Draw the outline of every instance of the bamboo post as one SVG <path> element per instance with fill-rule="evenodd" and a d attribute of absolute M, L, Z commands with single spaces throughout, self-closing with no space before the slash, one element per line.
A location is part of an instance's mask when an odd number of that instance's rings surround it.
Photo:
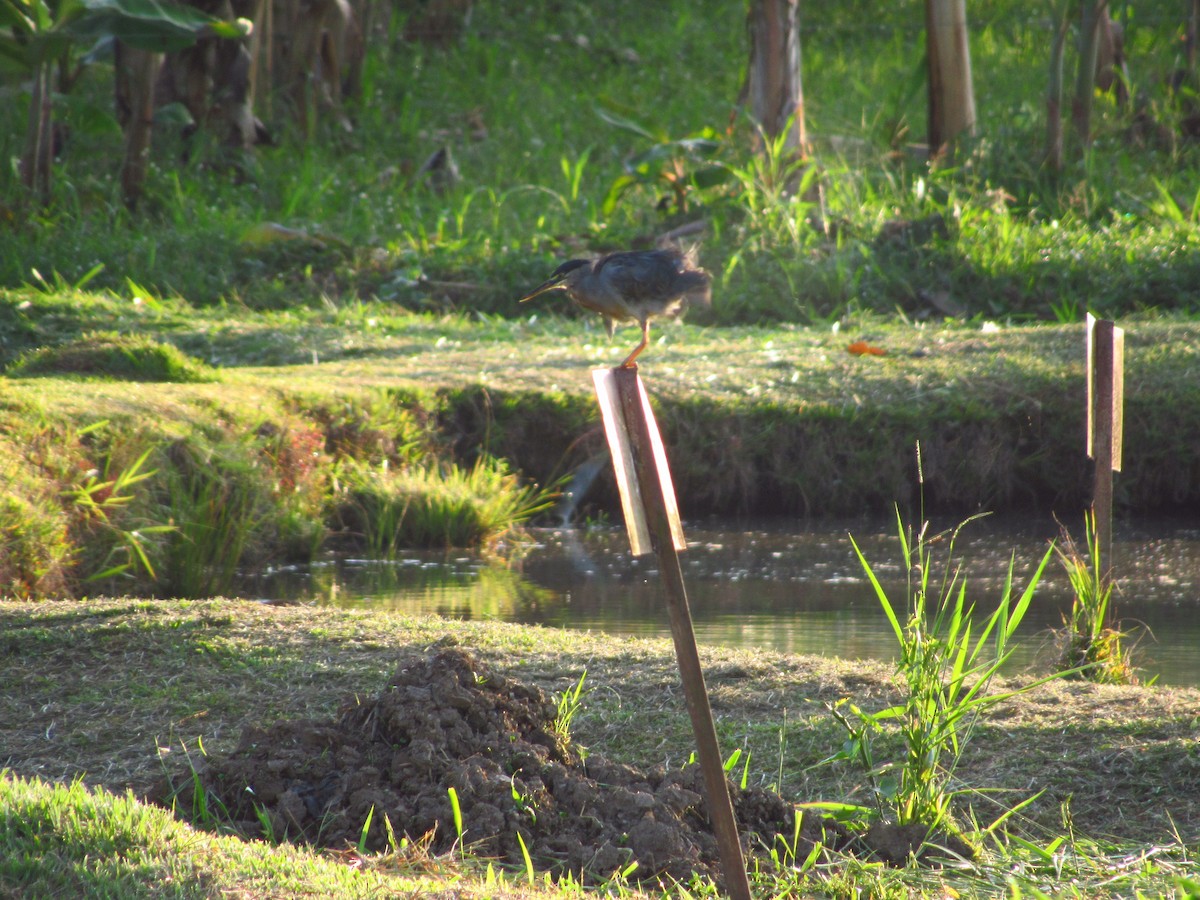
<path fill-rule="evenodd" d="M 635 367 L 593 370 L 593 377 L 616 472 L 633 555 L 656 552 L 678 665 L 706 788 L 708 811 L 718 845 L 727 891 L 736 900 L 749 900 L 750 892 L 741 845 L 701 665 L 677 551 L 685 547 L 666 456 L 649 401 Z"/>
<path fill-rule="evenodd" d="M 1088 313 L 1087 322 L 1087 453 L 1095 462 L 1093 500 L 1092 508 L 1095 526 L 1095 539 L 1100 552 L 1104 587 L 1111 583 L 1113 570 L 1112 539 L 1113 472 L 1122 470 L 1124 333 L 1113 321 L 1098 320 Z"/>

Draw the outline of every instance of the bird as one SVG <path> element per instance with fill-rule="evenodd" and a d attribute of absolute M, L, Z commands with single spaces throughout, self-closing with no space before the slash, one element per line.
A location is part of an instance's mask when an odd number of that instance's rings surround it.
<path fill-rule="evenodd" d="M 650 321 L 654 318 L 676 316 L 687 302 L 708 306 L 711 302 L 711 276 L 697 265 L 695 249 L 685 252 L 675 248 L 664 248 L 647 251 L 619 251 L 588 259 L 572 259 L 557 267 L 546 281 L 520 299 L 523 304 L 547 292 L 562 290 L 580 307 L 600 313 L 604 320 L 609 338 L 613 336 L 617 322 L 635 321 L 642 327 L 642 340 L 619 368 L 636 368 L 635 360 L 649 343 Z"/>

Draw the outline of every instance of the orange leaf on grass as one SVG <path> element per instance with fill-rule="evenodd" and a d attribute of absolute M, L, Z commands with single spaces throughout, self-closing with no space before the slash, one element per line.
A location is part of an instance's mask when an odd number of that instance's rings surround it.
<path fill-rule="evenodd" d="M 849 344 L 846 351 L 853 355 L 860 356 L 867 355 L 878 356 L 882 356 L 886 355 L 885 350 L 879 347 L 871 345 L 865 341 L 859 341 Z"/>

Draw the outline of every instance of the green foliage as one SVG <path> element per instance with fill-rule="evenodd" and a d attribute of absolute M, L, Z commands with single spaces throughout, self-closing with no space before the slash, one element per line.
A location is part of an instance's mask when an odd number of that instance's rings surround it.
<path fill-rule="evenodd" d="M 672 139 L 661 129 L 653 130 L 631 117 L 631 110 L 625 109 L 609 99 L 596 108 L 596 114 L 606 123 L 634 134 L 648 143 L 648 148 L 630 155 L 623 162 L 623 172 L 610 184 L 600 211 L 609 218 L 627 193 L 640 188 L 659 209 L 675 213 L 686 213 L 694 195 L 704 196 L 705 192 L 728 181 L 730 174 L 716 159 L 722 146 L 711 128 L 702 129 L 698 134 L 680 139 Z M 578 189 L 578 177 L 572 183 L 574 194 Z"/>
<path fill-rule="evenodd" d="M 86 0 L 84 13 L 71 24 L 71 31 L 80 37 L 96 40 L 107 38 L 119 40 L 131 46 L 155 52 L 174 52 L 190 47 L 201 37 L 240 38 L 249 32 L 249 23 L 244 20 L 221 20 L 192 6 L 178 3 L 164 3 L 157 0 Z"/>
<path fill-rule="evenodd" d="M 556 713 L 552 727 L 552 731 L 561 746 L 566 747 L 570 745 L 572 740 L 572 724 L 576 715 L 581 709 L 583 704 L 584 684 L 587 673 L 585 669 L 581 674 L 579 679 L 573 687 L 565 690 L 555 697 Z"/>
<path fill-rule="evenodd" d="M 107 468 L 112 465 L 112 455 L 107 458 L 105 471 L 100 474 L 89 472 L 81 483 L 72 486 L 64 492 L 67 501 L 74 506 L 82 535 L 78 541 L 91 554 L 98 557 L 97 551 L 103 550 L 104 554 L 95 570 L 86 573 L 84 582 L 103 581 L 121 575 L 144 576 L 153 582 L 157 577 L 151 557 L 155 552 L 154 544 L 161 536 L 175 531 L 173 525 L 144 523 L 138 528 L 126 527 L 120 514 L 129 509 L 136 499 L 134 488 L 152 478 L 156 472 L 143 468 L 154 448 L 146 449 L 134 462 L 115 473 L 110 473 Z"/>
<path fill-rule="evenodd" d="M 867 776 L 878 815 L 892 814 L 899 824 L 920 824 L 932 829 L 956 829 L 951 803 L 959 789 L 952 786 L 954 771 L 982 713 L 1050 679 L 1042 679 L 1007 692 L 989 693 L 990 683 L 1013 651 L 1011 641 L 1027 610 L 1052 551 L 1048 550 L 1020 597 L 1013 599 L 1013 565 L 1011 561 L 997 610 L 977 624 L 974 605 L 966 603 L 966 583 L 954 558 L 954 541 L 967 520 L 949 533 L 946 559 L 938 577 L 931 548 L 948 535 L 927 536 L 925 523 L 913 539 L 897 510 L 898 534 L 908 583 L 903 607 L 894 604 L 856 543 L 850 540 L 896 638 L 899 652 L 896 668 L 906 696 L 899 704 L 874 712 L 864 710 L 845 698 L 829 708 L 848 736 L 847 744 L 832 758 L 861 764 Z M 900 763 L 877 759 L 876 740 L 891 728 L 898 729 L 904 750 Z"/>

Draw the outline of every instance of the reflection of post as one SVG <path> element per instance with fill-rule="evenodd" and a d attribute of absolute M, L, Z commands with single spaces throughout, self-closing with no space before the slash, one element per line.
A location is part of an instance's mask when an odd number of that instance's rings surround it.
<path fill-rule="evenodd" d="M 1101 575 L 1105 585 L 1110 584 L 1113 569 L 1112 538 L 1113 472 L 1122 470 L 1124 332 L 1111 321 L 1097 320 L 1089 314 L 1087 322 L 1088 416 L 1087 453 L 1095 462 L 1093 505 L 1096 543 L 1100 553 Z"/>
<path fill-rule="evenodd" d="M 635 556 L 648 552 L 652 546 L 658 558 L 676 654 L 706 788 L 708 810 L 717 841 L 728 893 L 737 900 L 750 900 L 750 891 L 739 837 L 698 652 L 677 550 L 685 548 L 666 457 L 653 415 L 636 369 L 618 368 L 592 371 L 612 453 L 632 548 Z"/>

